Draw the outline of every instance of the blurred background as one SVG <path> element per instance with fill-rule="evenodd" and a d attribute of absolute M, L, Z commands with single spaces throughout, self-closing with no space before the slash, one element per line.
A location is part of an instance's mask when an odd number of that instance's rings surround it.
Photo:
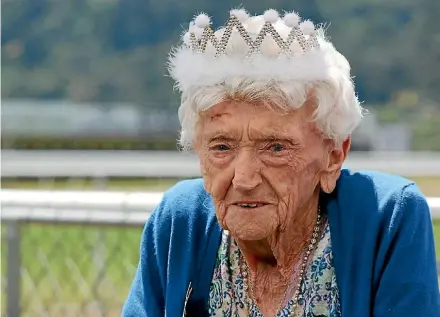
<path fill-rule="evenodd" d="M 177 116 L 179 97 L 166 73 L 166 57 L 196 13 L 203 11 L 212 16 L 216 28 L 225 22 L 230 9 L 243 5 L 251 14 L 260 14 L 267 8 L 298 11 L 302 17 L 329 25 L 328 34 L 337 48 L 350 62 L 359 97 L 370 112 L 353 136 L 353 149 L 346 166 L 356 169 L 377 169 L 409 177 L 418 183 L 431 205 L 437 249 L 440 242 L 440 172 L 440 1 L 378 0 L 291 1 L 279 0 L 240 1 L 160 0 L 2 0 L 1 28 L 1 131 L 2 153 L 1 298 L 1 316 L 13 317 L 32 316 L 119 316 L 136 268 L 142 227 L 163 191 L 181 179 L 199 176 L 196 158 L 190 154 L 178 153 L 176 143 L 179 127 Z"/>

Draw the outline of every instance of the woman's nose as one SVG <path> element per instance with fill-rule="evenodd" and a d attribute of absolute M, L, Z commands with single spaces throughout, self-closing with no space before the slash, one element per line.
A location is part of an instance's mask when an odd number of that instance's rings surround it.
<path fill-rule="evenodd" d="M 253 151 L 248 150 L 246 151 L 242 151 L 236 158 L 234 176 L 232 183 L 235 190 L 240 191 L 248 191 L 252 190 L 262 183 L 259 165 Z"/>

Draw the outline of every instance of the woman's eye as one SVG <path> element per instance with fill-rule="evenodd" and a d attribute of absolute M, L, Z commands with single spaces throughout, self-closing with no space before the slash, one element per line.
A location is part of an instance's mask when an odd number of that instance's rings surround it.
<path fill-rule="evenodd" d="M 227 145 L 224 144 L 221 144 L 214 146 L 213 149 L 219 151 L 226 151 L 230 149 Z"/>
<path fill-rule="evenodd" d="M 269 145 L 271 146 L 269 147 L 271 151 L 276 152 L 280 152 L 284 150 L 285 149 L 283 145 L 278 143 L 274 143 L 276 144 Z"/>

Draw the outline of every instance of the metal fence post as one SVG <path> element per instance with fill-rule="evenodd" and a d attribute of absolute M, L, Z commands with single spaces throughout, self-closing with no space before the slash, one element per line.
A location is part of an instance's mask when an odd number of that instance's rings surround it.
<path fill-rule="evenodd" d="M 6 239 L 7 241 L 7 265 L 6 280 L 7 278 L 6 291 L 7 297 L 6 301 L 7 317 L 20 317 L 21 311 L 20 313 L 21 305 L 20 301 L 21 297 L 21 288 L 20 290 L 21 282 L 20 274 L 21 266 L 21 259 L 20 236 L 20 223 L 17 221 L 6 221 L 7 233 Z"/>
<path fill-rule="evenodd" d="M 95 265 L 97 272 L 97 279 L 92 287 L 93 292 L 97 301 L 97 305 L 98 305 L 101 316 L 107 316 L 107 309 L 106 304 L 101 300 L 99 292 L 99 286 L 103 278 L 105 278 L 107 269 L 106 264 L 107 253 L 106 236 L 106 230 L 103 228 L 99 228 L 97 231 L 96 239 L 93 255 L 93 261 Z M 103 191 L 107 190 L 108 184 L 108 178 L 104 176 L 96 176 L 93 181 L 94 186 L 95 190 Z"/>

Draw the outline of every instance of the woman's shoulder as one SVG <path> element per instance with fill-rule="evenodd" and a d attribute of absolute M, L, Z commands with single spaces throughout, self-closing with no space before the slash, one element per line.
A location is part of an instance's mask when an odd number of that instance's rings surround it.
<path fill-rule="evenodd" d="M 203 179 L 199 178 L 194 179 L 188 179 L 179 181 L 164 192 L 163 201 L 164 203 L 182 204 L 188 206 L 194 206 L 196 205 L 207 197 L 207 194 L 204 188 L 204 184 Z"/>
<path fill-rule="evenodd" d="M 152 213 L 149 222 L 153 224 L 158 229 L 157 234 L 159 234 L 163 231 L 184 232 L 192 232 L 203 231 L 208 226 L 212 226 L 213 220 L 215 220 L 215 214 L 214 209 L 210 195 L 204 190 L 204 183 L 202 179 L 198 178 L 179 181 L 174 185 L 165 191 L 161 200 Z"/>
<path fill-rule="evenodd" d="M 430 215 L 426 198 L 420 190 L 415 182 L 401 176 L 391 174 L 378 171 L 360 171 L 354 172 L 344 169 L 338 182 L 337 191 L 338 203 L 343 206 L 357 206 L 357 216 L 362 216 L 358 213 L 364 213 L 369 217 L 373 216 L 382 217 L 392 217 L 397 214 L 407 214 L 406 217 L 429 217 Z"/>
<path fill-rule="evenodd" d="M 400 191 L 404 188 L 415 184 L 414 182 L 404 177 L 379 171 L 362 170 L 354 172 L 348 169 L 343 169 L 339 178 L 338 189 L 349 190 L 354 191 L 352 192 L 367 190 L 367 192 L 378 194 L 380 195 L 393 192 Z"/>
<path fill-rule="evenodd" d="M 165 191 L 159 204 L 156 208 L 156 210 L 162 210 L 166 211 L 167 215 L 173 218 L 191 217 L 195 214 L 201 215 L 212 212 L 212 202 L 209 194 L 205 191 L 203 179 L 198 178 L 196 179 L 189 179 L 180 181 Z"/>

